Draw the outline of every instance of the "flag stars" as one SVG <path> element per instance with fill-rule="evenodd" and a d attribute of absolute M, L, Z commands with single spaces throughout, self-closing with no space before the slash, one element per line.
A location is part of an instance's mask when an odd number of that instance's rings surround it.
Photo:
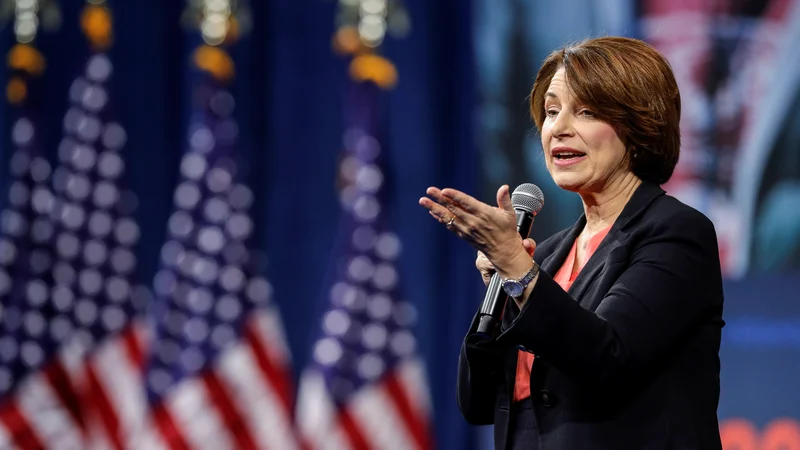
<path fill-rule="evenodd" d="M 381 321 L 386 320 L 391 315 L 392 309 L 392 301 L 390 297 L 383 293 L 377 293 L 370 297 L 367 307 L 367 313 L 370 318 L 374 320 Z"/>
<path fill-rule="evenodd" d="M 42 362 L 44 358 L 44 353 L 40 345 L 34 341 L 24 341 L 20 347 L 20 355 L 23 363 L 30 368 L 38 367 Z"/>
<path fill-rule="evenodd" d="M 133 246 L 138 241 L 139 235 L 139 228 L 135 221 L 129 218 L 122 218 L 117 221 L 114 231 L 116 240 L 122 245 L 127 246 Z"/>
<path fill-rule="evenodd" d="M 127 249 L 122 247 L 118 247 L 112 250 L 110 260 L 113 271 L 114 270 L 119 274 L 127 275 L 133 271 L 136 263 L 136 259 L 133 253 Z"/>
<path fill-rule="evenodd" d="M 92 184 L 87 177 L 81 174 L 69 174 L 67 176 L 65 190 L 67 194 L 74 200 L 79 201 L 84 201 L 92 190 Z"/>
<path fill-rule="evenodd" d="M 180 239 L 187 238 L 193 230 L 194 226 L 194 222 L 190 215 L 184 211 L 180 210 L 172 214 L 169 220 L 168 227 L 173 237 Z"/>
<path fill-rule="evenodd" d="M 11 286 L 11 280 L 6 271 L 1 269 L 0 270 L 0 295 L 4 295 L 10 290 Z M 2 307 L 0 307 L 0 317 L 2 314 Z"/>
<path fill-rule="evenodd" d="M 359 168 L 356 175 L 356 184 L 362 191 L 373 194 L 378 191 L 383 182 L 383 173 L 374 165 L 366 165 Z"/>
<path fill-rule="evenodd" d="M 191 128 L 189 135 L 189 143 L 192 149 L 200 153 L 207 153 L 214 148 L 215 144 L 214 136 L 210 129 L 202 125 Z"/>
<path fill-rule="evenodd" d="M 213 296 L 210 291 L 204 288 L 193 288 L 188 293 L 186 297 L 188 308 L 190 311 L 196 314 L 206 314 L 211 308 L 213 306 L 214 300 Z"/>
<path fill-rule="evenodd" d="M 371 227 L 366 225 L 362 225 L 355 229 L 352 236 L 352 245 L 358 250 L 364 252 L 371 250 L 377 239 L 376 231 Z"/>
<path fill-rule="evenodd" d="M 218 299 L 215 309 L 215 313 L 220 320 L 227 322 L 232 322 L 239 318 L 242 312 L 242 306 L 238 299 L 230 295 L 225 295 Z"/>
<path fill-rule="evenodd" d="M 105 289 L 107 297 L 113 302 L 119 304 L 123 303 L 124 301 L 128 299 L 131 293 L 131 287 L 126 279 L 116 276 L 112 276 L 106 283 Z"/>
<path fill-rule="evenodd" d="M 334 336 L 340 336 L 345 334 L 350 326 L 351 321 L 348 315 L 345 312 L 335 309 L 328 312 L 323 319 L 323 326 L 326 332 Z"/>
<path fill-rule="evenodd" d="M 107 151 L 101 154 L 98 161 L 97 169 L 99 174 L 103 177 L 110 180 L 118 178 L 122 173 L 124 166 L 122 159 L 118 154 Z"/>
<path fill-rule="evenodd" d="M 190 181 L 183 181 L 176 189 L 174 195 L 174 200 L 177 207 L 187 210 L 193 209 L 199 201 L 201 197 L 201 192 L 195 183 Z"/>
<path fill-rule="evenodd" d="M 28 303 L 31 307 L 40 307 L 46 302 L 49 293 L 46 285 L 41 279 L 35 279 L 27 283 L 26 288 L 26 296 Z"/>
<path fill-rule="evenodd" d="M 78 323 L 84 326 L 88 326 L 96 321 L 98 316 L 98 309 L 94 302 L 90 299 L 82 298 L 76 304 L 74 313 Z"/>
<path fill-rule="evenodd" d="M 271 295 L 272 289 L 268 281 L 262 277 L 255 277 L 248 282 L 247 291 L 247 296 L 254 304 L 262 304 L 267 302 Z"/>
<path fill-rule="evenodd" d="M 357 365 L 357 371 L 359 376 L 368 381 L 374 380 L 382 374 L 385 365 L 383 359 L 372 353 L 367 353 L 359 358 L 359 361 Z"/>
<path fill-rule="evenodd" d="M 173 382 L 173 378 L 166 370 L 158 369 L 154 369 L 149 372 L 148 377 L 148 382 L 151 388 L 155 393 L 160 394 L 164 394 Z"/>
<path fill-rule="evenodd" d="M 378 265 L 372 278 L 372 284 L 379 289 L 387 291 L 393 289 L 398 280 L 398 276 L 394 267 L 391 264 L 383 263 Z"/>
<path fill-rule="evenodd" d="M 14 181 L 9 188 L 8 194 L 10 203 L 17 208 L 21 207 L 27 203 L 30 197 L 30 191 L 24 184 L 19 181 Z"/>
<path fill-rule="evenodd" d="M 369 280 L 373 275 L 375 271 L 375 268 L 369 257 L 363 256 L 356 256 L 349 261 L 347 272 L 349 277 L 356 282 L 360 283 Z"/>
<path fill-rule="evenodd" d="M 69 336 L 73 329 L 73 324 L 67 317 L 60 315 L 51 319 L 49 325 L 49 330 L 51 339 L 55 341 L 63 341 Z"/>
<path fill-rule="evenodd" d="M 71 289 L 60 285 L 54 287 L 51 291 L 51 300 L 56 309 L 61 312 L 71 311 L 73 307 L 74 295 Z"/>
<path fill-rule="evenodd" d="M 207 160 L 202 156 L 195 153 L 186 153 L 182 159 L 180 169 L 182 175 L 188 179 L 196 181 L 201 179 L 205 174 L 207 170 Z"/>
<path fill-rule="evenodd" d="M 392 334 L 390 341 L 390 348 L 397 357 L 403 357 L 411 355 L 415 351 L 416 341 L 412 334 L 406 330 L 399 330 Z"/>
<path fill-rule="evenodd" d="M 230 216 L 230 208 L 225 201 L 218 197 L 214 197 L 209 199 L 205 202 L 203 211 L 205 219 L 212 223 L 217 224 L 222 223 L 226 218 Z"/>
<path fill-rule="evenodd" d="M 99 119 L 90 115 L 80 115 L 75 125 L 75 134 L 84 142 L 89 143 L 93 143 L 100 137 L 102 130 L 102 125 Z"/>
<path fill-rule="evenodd" d="M 377 200 L 373 196 L 363 195 L 357 199 L 353 205 L 353 210 L 356 218 L 364 222 L 371 222 L 375 220 L 379 214 L 381 207 Z"/>
<path fill-rule="evenodd" d="M 16 259 L 17 249 L 13 242 L 5 238 L 0 237 L 0 264 L 7 266 L 9 265 Z"/>
<path fill-rule="evenodd" d="M 381 351 L 386 345 L 388 332 L 385 327 L 377 323 L 370 323 L 365 326 L 362 332 L 362 344 L 368 349 L 375 351 Z"/>
<path fill-rule="evenodd" d="M 200 257 L 194 260 L 191 270 L 191 274 L 195 280 L 203 284 L 210 284 L 218 277 L 219 269 L 217 262 L 213 259 L 208 257 Z"/>
<path fill-rule="evenodd" d="M 78 282 L 82 292 L 86 295 L 93 296 L 99 292 L 103 283 L 103 277 L 97 270 L 90 268 L 80 271 Z"/>
<path fill-rule="evenodd" d="M 116 203 L 120 196 L 119 191 L 113 183 L 106 181 L 97 182 L 93 192 L 93 198 L 94 204 L 98 207 L 108 209 Z"/>
<path fill-rule="evenodd" d="M 253 195 L 251 189 L 241 184 L 236 184 L 230 191 L 228 194 L 228 200 L 232 208 L 241 211 L 247 210 L 251 205 L 253 201 Z"/>
<path fill-rule="evenodd" d="M 85 263 L 90 266 L 97 266 L 103 264 L 107 258 L 107 247 L 101 242 L 97 240 L 91 240 L 84 244 L 83 257 Z"/>
<path fill-rule="evenodd" d="M 245 279 L 244 273 L 239 268 L 231 266 L 226 266 L 221 270 L 219 280 L 220 286 L 228 292 L 234 293 L 238 292 L 242 289 Z"/>
<path fill-rule="evenodd" d="M 240 240 L 242 241 L 248 238 L 252 230 L 252 222 L 246 214 L 236 213 L 231 215 L 226 222 L 225 227 L 228 234 L 234 239 Z"/>
<path fill-rule="evenodd" d="M 325 366 L 330 366 L 336 363 L 342 355 L 342 348 L 340 343 L 336 339 L 330 338 L 323 338 L 316 343 L 314 350 L 314 357 L 317 362 Z"/>
<path fill-rule="evenodd" d="M 103 308 L 101 315 L 101 320 L 107 331 L 112 332 L 121 330 L 128 318 L 125 312 L 117 305 L 108 305 Z"/>
<path fill-rule="evenodd" d="M 180 358 L 180 362 L 188 372 L 194 373 L 200 370 L 205 363 L 205 356 L 200 350 L 195 347 L 186 347 L 181 353 Z"/>
<path fill-rule="evenodd" d="M 108 99 L 108 95 L 105 89 L 100 86 L 94 85 L 90 85 L 85 88 L 81 97 L 81 105 L 87 110 L 93 113 L 96 113 L 106 106 Z M 95 138 L 96 140 L 100 133 L 99 126 Z"/>
<path fill-rule="evenodd" d="M 111 62 L 107 56 L 103 54 L 97 54 L 92 56 L 86 66 L 85 73 L 88 78 L 93 81 L 98 83 L 102 83 L 106 81 L 112 73 L 113 69 Z"/>
<path fill-rule="evenodd" d="M 102 138 L 102 143 L 108 150 L 117 150 L 123 147 L 127 139 L 127 134 L 122 126 L 114 122 L 110 122 L 104 127 Z"/>
<path fill-rule="evenodd" d="M 230 346 L 236 339 L 236 335 L 232 328 L 228 325 L 223 324 L 215 326 L 212 332 L 211 336 L 211 340 L 214 345 L 219 349 L 224 349 Z"/>
<path fill-rule="evenodd" d="M 397 259 L 401 251 L 401 244 L 399 238 L 393 233 L 387 232 L 381 234 L 377 241 L 375 248 L 375 253 L 381 258 L 388 261 L 392 261 Z"/>
<path fill-rule="evenodd" d="M 197 344 L 201 343 L 207 339 L 209 334 L 209 327 L 207 321 L 199 317 L 192 317 L 184 323 L 183 332 L 189 342 Z"/>
<path fill-rule="evenodd" d="M 90 234 L 96 238 L 103 238 L 109 234 L 113 226 L 113 221 L 111 217 L 107 212 L 98 210 L 91 213 L 88 226 Z"/>
<path fill-rule="evenodd" d="M 35 130 L 31 121 L 27 118 L 24 117 L 19 119 L 12 125 L 11 136 L 13 143 L 18 146 L 25 146 L 30 144 L 35 134 Z"/>
<path fill-rule="evenodd" d="M 226 244 L 225 236 L 219 228 L 215 226 L 210 227 L 205 227 L 200 230 L 197 235 L 197 243 L 200 250 L 212 254 L 218 254 Z"/>
<path fill-rule="evenodd" d="M 218 193 L 225 192 L 230 188 L 232 180 L 232 176 L 229 171 L 220 167 L 213 167 L 206 175 L 206 185 L 211 192 Z"/>

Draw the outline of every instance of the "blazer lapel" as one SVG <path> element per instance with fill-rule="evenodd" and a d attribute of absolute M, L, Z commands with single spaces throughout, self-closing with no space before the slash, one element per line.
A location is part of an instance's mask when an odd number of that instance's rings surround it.
<path fill-rule="evenodd" d="M 588 289 L 603 270 L 614 250 L 623 246 L 628 241 L 628 234 L 625 230 L 629 222 L 639 215 L 658 197 L 664 193 L 660 186 L 644 181 L 637 189 L 615 222 L 607 235 L 579 273 L 568 291 L 571 297 L 581 303 L 586 295 Z M 563 263 L 575 240 L 585 226 L 585 216 L 582 216 L 553 253 L 543 261 L 542 265 L 546 272 L 552 276 L 556 273 Z"/>
<path fill-rule="evenodd" d="M 572 227 L 567 230 L 562 239 L 551 253 L 545 257 L 540 266 L 542 270 L 552 277 L 554 277 L 556 273 L 564 262 L 575 240 L 585 226 L 585 216 L 581 215 L 577 222 Z"/>

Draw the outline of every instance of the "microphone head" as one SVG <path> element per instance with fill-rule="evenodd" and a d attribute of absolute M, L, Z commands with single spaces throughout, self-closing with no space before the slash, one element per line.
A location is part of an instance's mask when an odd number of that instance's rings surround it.
<path fill-rule="evenodd" d="M 538 214 L 542 208 L 544 203 L 544 196 L 542 190 L 537 186 L 531 183 L 523 183 L 514 190 L 511 196 L 512 203 L 514 208 L 523 210 L 532 213 L 534 216 Z"/>

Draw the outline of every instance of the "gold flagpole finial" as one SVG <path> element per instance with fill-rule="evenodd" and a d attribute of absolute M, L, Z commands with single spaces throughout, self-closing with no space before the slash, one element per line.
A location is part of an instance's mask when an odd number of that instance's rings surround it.
<path fill-rule="evenodd" d="M 410 29 L 410 19 L 401 0 L 339 0 L 339 8 L 337 18 L 338 27 L 333 39 L 333 47 L 336 52 L 345 55 L 352 55 L 353 59 L 350 64 L 350 77 L 360 81 L 373 81 L 379 86 L 386 89 L 392 88 L 397 82 L 398 74 L 395 65 L 386 58 L 377 53 L 387 34 L 397 37 L 404 37 Z"/>

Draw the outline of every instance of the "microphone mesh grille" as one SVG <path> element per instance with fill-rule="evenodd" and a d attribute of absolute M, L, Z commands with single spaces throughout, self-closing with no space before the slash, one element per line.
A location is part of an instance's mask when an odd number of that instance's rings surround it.
<path fill-rule="evenodd" d="M 537 215 L 543 207 L 544 201 L 544 196 L 542 190 L 537 186 L 531 183 L 523 183 L 514 190 L 511 196 L 512 203 L 515 209 L 522 209 L 532 213 L 533 215 Z"/>

